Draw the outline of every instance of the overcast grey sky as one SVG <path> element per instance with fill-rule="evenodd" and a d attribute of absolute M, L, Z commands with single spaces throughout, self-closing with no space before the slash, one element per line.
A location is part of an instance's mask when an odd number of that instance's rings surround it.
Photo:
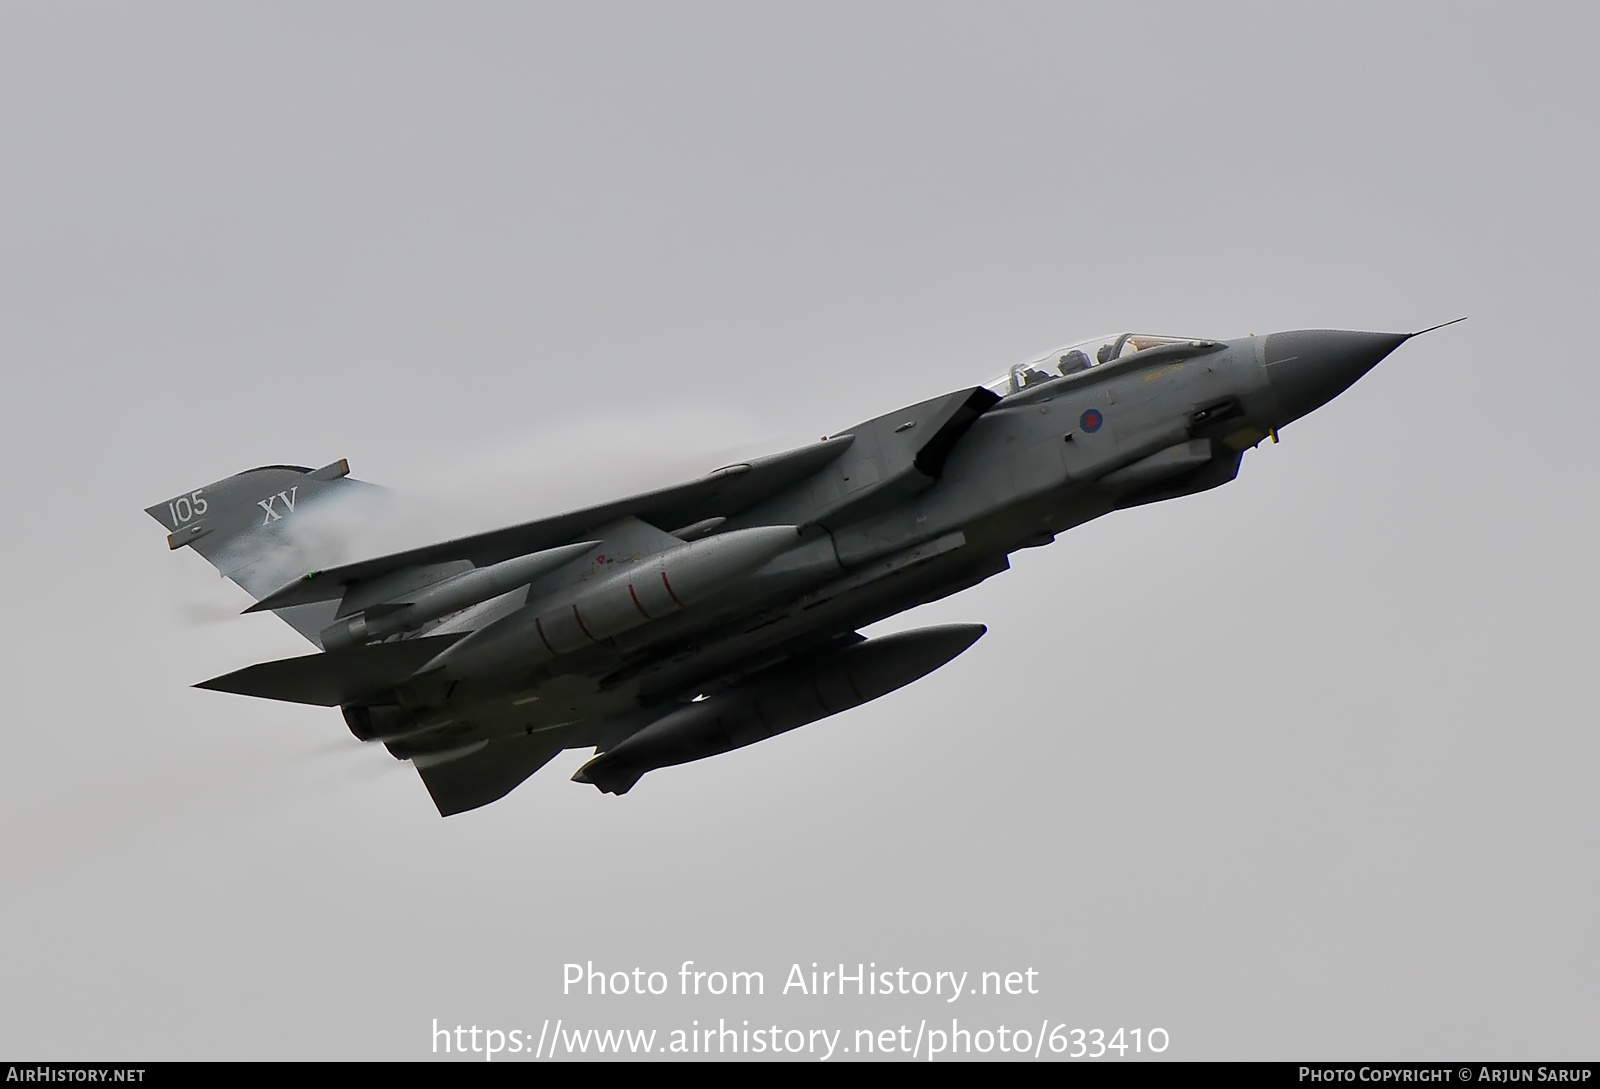
<path fill-rule="evenodd" d="M 8 470 L 5 757 L 0 769 L 0 1053 L 16 1058 L 430 1058 L 432 1022 L 538 1031 L 540 1023 L 670 1030 L 719 1020 L 832 1030 L 934 1024 L 1165 1028 L 1176 1058 L 1594 1058 L 1600 1050 L 1600 804 L 1594 790 L 1598 514 L 1594 464 L 1597 130 L 1596 14 L 1582 4 L 47 4 L 0 5 L 0 438 Z M 586 755 L 571 751 L 499 804 L 441 821 L 411 767 L 352 740 L 336 713 L 190 689 L 196 680 L 310 648 L 189 553 L 171 554 L 143 506 L 257 464 L 333 462 L 431 503 L 422 534 L 533 518 L 789 446 L 983 379 L 1050 346 L 1116 328 L 1218 338 L 1307 326 L 1408 331 L 1466 314 L 1470 321 L 1407 344 L 1349 393 L 1248 456 L 1234 485 L 1082 526 L 984 585 L 882 626 L 981 620 L 991 633 L 950 667 L 877 703 L 726 757 L 653 774 L 623 799 L 566 781 Z M 985 1000 L 780 995 L 791 963 L 1037 973 L 1038 994 Z M 682 961 L 766 973 L 760 999 L 562 997 L 564 963 L 676 971 Z"/>

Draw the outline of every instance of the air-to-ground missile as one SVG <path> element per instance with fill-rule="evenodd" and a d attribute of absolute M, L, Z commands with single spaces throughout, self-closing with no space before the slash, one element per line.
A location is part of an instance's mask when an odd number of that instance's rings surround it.
<path fill-rule="evenodd" d="M 569 653 L 675 612 L 722 589 L 735 580 L 752 573 L 799 542 L 798 528 L 785 525 L 736 530 L 681 545 L 645 558 L 619 572 L 551 599 L 535 601 L 517 612 L 471 634 L 425 665 L 418 674 L 443 670 L 447 676 L 471 676 L 518 664 L 528 665 Z"/>
<path fill-rule="evenodd" d="M 986 630 L 981 624 L 928 627 L 869 640 L 801 665 L 784 665 L 668 714 L 585 764 L 572 779 L 593 784 L 605 793 L 624 794 L 648 771 L 713 756 L 775 736 L 852 708 L 896 690 L 936 670 L 969 648 Z"/>
<path fill-rule="evenodd" d="M 320 637 L 324 649 L 331 650 L 350 644 L 375 641 L 418 628 L 431 621 L 496 597 L 522 586 L 580 557 L 596 546 L 599 542 L 585 541 L 540 551 L 473 570 L 410 593 L 398 600 L 370 606 L 354 617 L 343 618 L 323 631 Z"/>

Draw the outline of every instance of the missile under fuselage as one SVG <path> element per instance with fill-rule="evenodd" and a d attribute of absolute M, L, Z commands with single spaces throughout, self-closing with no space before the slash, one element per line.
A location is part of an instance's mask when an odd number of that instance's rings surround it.
<path fill-rule="evenodd" d="M 722 533 L 645 557 L 621 572 L 601 578 L 554 597 L 532 602 L 520 610 L 469 635 L 426 664 L 417 674 L 441 672 L 448 677 L 480 676 L 505 668 L 534 665 L 581 649 L 679 611 L 727 587 L 799 543 L 798 529 L 793 526 L 765 526 Z"/>
<path fill-rule="evenodd" d="M 894 691 L 938 669 L 969 648 L 987 630 L 983 625 L 965 624 L 925 628 L 871 639 L 806 663 L 786 665 L 751 678 L 727 690 L 673 711 L 585 764 L 572 778 L 595 785 L 604 793 L 623 794 L 646 772 L 710 757 L 766 739 L 850 709 Z"/>
<path fill-rule="evenodd" d="M 407 595 L 403 600 L 370 607 L 359 615 L 339 620 L 321 633 L 322 646 L 327 650 L 355 643 L 369 642 L 416 629 L 431 621 L 510 592 L 577 559 L 596 546 L 599 542 L 585 541 L 540 551 L 469 571 Z"/>

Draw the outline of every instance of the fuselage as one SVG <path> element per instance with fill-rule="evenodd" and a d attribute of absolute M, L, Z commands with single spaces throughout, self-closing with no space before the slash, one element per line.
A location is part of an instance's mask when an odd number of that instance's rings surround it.
<path fill-rule="evenodd" d="M 1225 342 L 1119 338 L 1120 352 L 1094 360 L 1075 350 L 1014 369 L 1006 382 L 938 398 L 868 420 L 831 438 L 849 440 L 842 453 L 808 477 L 714 526 L 718 536 L 769 527 L 797 527 L 791 544 L 757 569 L 738 571 L 687 607 L 555 654 L 529 619 L 571 607 L 581 620 L 585 590 L 568 571 L 534 583 L 525 594 L 491 602 L 452 621 L 481 645 L 487 628 L 498 624 L 497 655 L 475 673 L 470 653 L 457 652 L 450 674 L 423 672 L 399 692 L 404 708 L 391 750 L 406 757 L 504 734 L 561 731 L 570 745 L 602 744 L 628 735 L 694 698 L 738 682 L 770 661 L 827 649 L 866 625 L 969 587 L 1006 569 L 1010 552 L 1051 542 L 1060 533 L 1119 509 L 1201 492 L 1234 480 L 1244 452 L 1341 392 L 1407 338 L 1403 335 L 1299 330 Z M 622 523 L 607 536 L 589 533 L 615 555 L 650 556 L 649 535 L 669 528 Z"/>

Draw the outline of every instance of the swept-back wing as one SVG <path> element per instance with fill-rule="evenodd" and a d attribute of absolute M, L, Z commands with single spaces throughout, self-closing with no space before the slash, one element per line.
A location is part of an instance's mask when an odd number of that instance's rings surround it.
<path fill-rule="evenodd" d="M 728 517 L 801 480 L 839 457 L 855 437 L 841 436 L 784 453 L 720 469 L 699 480 L 589 508 L 311 573 L 262 598 L 246 612 L 265 611 L 342 598 L 351 585 L 371 582 L 406 569 L 463 561 L 480 568 L 568 543 L 601 526 L 629 517 L 666 528 L 687 527 L 710 519 Z"/>

